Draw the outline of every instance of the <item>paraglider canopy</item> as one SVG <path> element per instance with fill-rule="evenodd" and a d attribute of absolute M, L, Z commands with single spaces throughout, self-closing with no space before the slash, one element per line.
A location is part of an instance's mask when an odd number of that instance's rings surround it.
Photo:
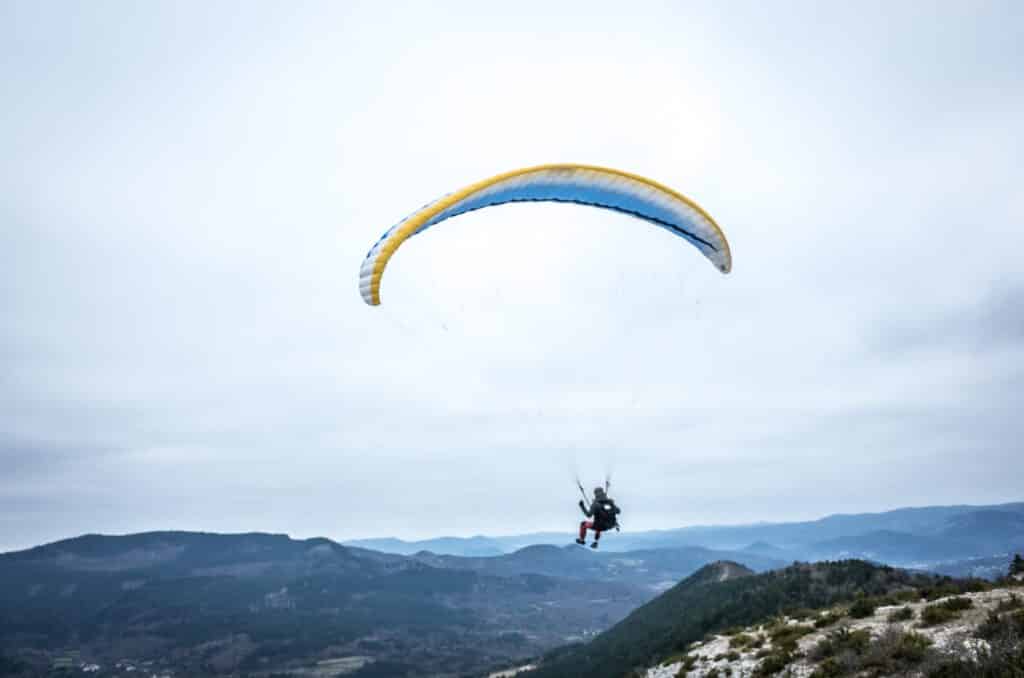
<path fill-rule="evenodd" d="M 380 286 L 384 270 L 390 258 L 405 240 L 447 219 L 475 210 L 513 202 L 564 202 L 616 211 L 661 227 L 693 245 L 724 274 L 730 272 L 732 264 L 730 249 L 724 234 L 712 217 L 689 198 L 653 180 L 619 170 L 580 164 L 552 164 L 514 170 L 484 180 L 447 195 L 419 209 L 386 231 L 370 249 L 360 269 L 360 292 L 367 305 L 380 305 Z"/>

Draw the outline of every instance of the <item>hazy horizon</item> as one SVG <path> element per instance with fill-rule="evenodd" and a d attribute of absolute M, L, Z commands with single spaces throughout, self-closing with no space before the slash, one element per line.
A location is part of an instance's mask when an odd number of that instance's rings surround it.
<path fill-rule="evenodd" d="M 564 529 L 560 526 L 549 530 L 513 531 L 501 533 L 455 534 L 439 533 L 416 538 L 405 539 L 391 535 L 376 535 L 354 536 L 338 540 L 328 535 L 299 535 L 287 532 L 271 532 L 257 529 L 220 532 L 198 528 L 181 528 L 173 530 L 162 530 L 158 529 L 116 534 L 90 533 L 71 535 L 52 541 L 11 549 L 0 548 L 0 555 L 23 550 L 51 543 L 93 534 L 104 536 L 126 536 L 150 532 L 179 532 L 233 534 L 259 533 L 266 534 L 282 534 L 294 540 L 317 538 L 326 538 L 339 543 L 375 541 L 395 539 L 408 543 L 446 539 L 473 539 L 477 538 L 490 539 L 560 533 L 564 533 L 566 544 L 571 543 L 575 533 L 572 529 Z M 879 511 L 873 511 L 854 514 L 843 514 L 831 513 L 802 520 L 782 521 L 765 521 L 684 525 L 650 529 L 632 532 L 645 532 L 668 531 L 680 529 L 696 529 L 763 526 L 817 521 L 837 517 L 847 517 L 857 515 L 874 515 L 896 511 L 954 507 L 983 508 L 997 507 L 1024 503 L 1024 499 L 1019 501 L 1003 502 L 995 504 L 973 504 L 921 506 L 899 506 Z"/>

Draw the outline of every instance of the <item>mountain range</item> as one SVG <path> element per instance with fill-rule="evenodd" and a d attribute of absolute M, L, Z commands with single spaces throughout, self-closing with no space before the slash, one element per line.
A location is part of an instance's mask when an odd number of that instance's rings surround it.
<path fill-rule="evenodd" d="M 1016 551 L 1024 548 L 1024 502 L 1006 504 L 977 506 L 964 505 L 904 508 L 884 512 L 827 516 L 815 521 L 728 526 L 698 526 L 667 530 L 613 533 L 601 543 L 602 551 L 622 551 L 692 547 L 744 552 L 786 562 L 857 557 L 910 567 Z M 409 542 L 391 538 L 346 541 L 342 543 L 392 553 L 411 555 L 425 551 L 435 554 L 475 557 L 507 554 L 529 545 L 565 545 L 571 536 L 565 533 L 533 533 L 513 536 L 460 538 L 451 537 Z"/>
<path fill-rule="evenodd" d="M 701 548 L 665 549 L 625 554 L 595 552 L 575 546 L 535 546 L 492 558 L 442 556 L 426 553 L 404 556 L 341 545 L 326 539 L 293 540 L 285 535 L 155 532 L 120 536 L 88 535 L 0 556 L 0 656 L 11 655 L 39 669 L 70 648 L 101 667 L 140 658 L 187 675 L 266 671 L 295 672 L 340 657 L 359 657 L 368 661 L 355 675 L 466 675 L 525 658 L 609 627 L 639 605 L 723 553 Z M 783 564 L 760 556 L 734 554 L 760 571 Z"/>
<path fill-rule="evenodd" d="M 120 536 L 86 535 L 0 556 L 0 667 L 18 666 L 21 675 L 36 675 L 72 655 L 105 667 L 149 662 L 150 668 L 178 675 L 255 674 L 328 675 L 341 661 L 351 676 L 471 676 L 537 658 L 562 646 L 544 659 L 545 672 L 573 653 L 579 641 L 642 664 L 665 650 L 664 643 L 650 647 L 642 637 L 680 642 L 705 626 L 735 617 L 738 621 L 792 602 L 814 577 L 848 583 L 827 589 L 836 596 L 873 590 L 866 582 L 878 579 L 901 585 L 931 580 L 926 575 L 875 567 L 863 560 L 960 576 L 1003 575 L 1013 552 L 1024 551 L 1024 503 L 979 507 L 933 507 L 829 518 L 801 523 L 694 528 L 608 535 L 597 551 L 572 544 L 570 535 L 558 535 L 556 544 L 530 544 L 506 550 L 539 535 L 470 539 L 446 538 L 423 543 L 371 542 L 380 547 L 394 546 L 409 553 L 392 553 L 366 548 L 367 541 L 339 543 L 323 538 L 297 540 L 281 534 L 249 533 L 154 532 Z M 673 631 L 651 627 L 650 614 L 689 630 Z M 703 585 L 715 580 L 725 586 L 711 597 Z M 762 589 L 746 589 L 732 581 L 762 582 Z M 812 561 L 839 561 L 858 565 L 806 564 Z M 811 596 L 805 601 L 819 603 L 833 598 Z"/>

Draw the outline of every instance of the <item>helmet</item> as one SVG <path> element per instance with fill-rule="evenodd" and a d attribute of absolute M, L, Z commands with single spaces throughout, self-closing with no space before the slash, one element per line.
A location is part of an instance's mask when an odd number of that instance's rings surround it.
<path fill-rule="evenodd" d="M 605 497 L 605 492 L 604 488 L 600 487 L 598 487 L 594 489 L 594 493 L 596 497 L 601 498 Z"/>

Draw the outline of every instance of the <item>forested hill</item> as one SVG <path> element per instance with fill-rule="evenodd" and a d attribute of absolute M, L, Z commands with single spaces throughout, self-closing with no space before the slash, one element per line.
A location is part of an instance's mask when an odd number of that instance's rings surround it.
<path fill-rule="evenodd" d="M 53 662 L 71 662 L 69 652 L 110 672 L 117 663 L 150 662 L 155 672 L 186 676 L 303 671 L 326 659 L 365 664 L 358 676 L 459 675 L 487 672 L 489 667 L 534 657 L 584 629 L 606 628 L 650 597 L 648 591 L 614 581 L 563 579 L 528 573 L 499 577 L 477 572 L 432 567 L 414 559 L 342 546 L 325 539 L 293 540 L 284 535 L 158 532 L 120 536 L 89 535 L 0 556 L 0 674 L 45 675 Z"/>
<path fill-rule="evenodd" d="M 637 609 L 623 620 L 585 646 L 570 646 L 550 653 L 531 678 L 619 678 L 634 669 L 649 666 L 666 656 L 683 650 L 709 632 L 739 625 L 747 625 L 788 610 L 823 607 L 861 595 L 880 596 L 903 590 L 936 586 L 939 579 L 929 575 L 920 575 L 856 560 L 810 564 L 795 564 L 784 569 L 757 575 L 737 563 L 718 562 L 706 566 L 660 596 Z"/>

